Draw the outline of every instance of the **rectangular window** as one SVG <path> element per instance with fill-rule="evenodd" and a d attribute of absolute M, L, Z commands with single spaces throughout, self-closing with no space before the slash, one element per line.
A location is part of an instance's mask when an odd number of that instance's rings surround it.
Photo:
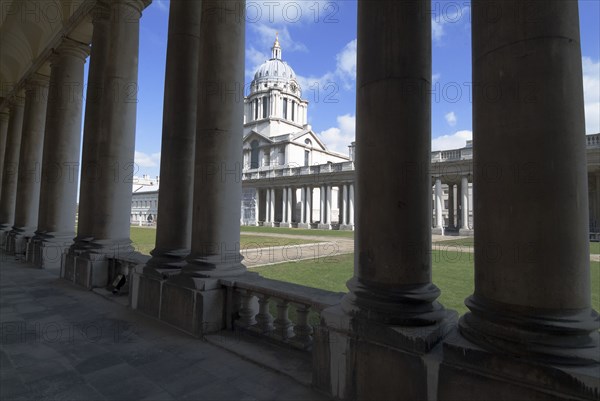
<path fill-rule="evenodd" d="M 284 98 L 283 101 L 283 118 L 286 119 L 287 119 L 287 106 L 288 102 L 287 99 Z"/>
<path fill-rule="evenodd" d="M 255 99 L 254 102 L 255 107 L 254 114 L 254 119 L 257 120 L 258 120 L 259 111 L 258 108 L 258 99 Z"/>
<path fill-rule="evenodd" d="M 292 101 L 291 114 L 291 120 L 294 121 L 295 121 L 295 114 L 296 102 L 294 101 Z"/>
<path fill-rule="evenodd" d="M 268 118 L 269 116 L 269 98 L 267 97 L 263 97 L 263 118 Z"/>

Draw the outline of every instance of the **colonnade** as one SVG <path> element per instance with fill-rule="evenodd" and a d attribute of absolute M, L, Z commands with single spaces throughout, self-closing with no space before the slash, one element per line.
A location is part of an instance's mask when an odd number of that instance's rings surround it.
<path fill-rule="evenodd" d="M 255 203 L 255 225 L 261 224 L 268 227 L 286 227 L 330 229 L 335 222 L 341 230 L 354 230 L 354 182 L 344 182 L 338 184 L 289 186 L 260 188 L 256 188 Z M 337 205 L 334 205 L 333 189 L 337 190 Z M 337 217 L 332 213 L 335 209 L 339 210 Z M 317 200 L 314 199 L 317 193 Z"/>

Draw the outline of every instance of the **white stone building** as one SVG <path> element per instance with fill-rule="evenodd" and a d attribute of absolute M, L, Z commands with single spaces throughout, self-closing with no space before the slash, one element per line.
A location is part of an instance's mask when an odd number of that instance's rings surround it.
<path fill-rule="evenodd" d="M 157 220 L 158 204 L 159 177 L 155 177 L 154 179 L 147 175 L 140 177 L 134 176 L 133 179 L 132 193 L 131 214 L 131 224 L 141 226 L 151 226 L 155 225 Z"/>
<path fill-rule="evenodd" d="M 302 89 L 297 80 L 295 72 L 282 58 L 282 49 L 277 38 L 272 48 L 271 58 L 263 63 L 257 70 L 251 83 L 249 96 L 245 100 L 243 154 L 244 172 L 262 172 L 274 169 L 285 169 L 346 162 L 350 161 L 350 157 L 329 150 L 308 124 L 308 101 L 302 98 Z M 255 187 L 245 187 L 243 194 L 241 220 L 242 224 L 258 224 L 256 202 L 261 199 Z M 290 200 L 290 214 L 296 216 L 300 214 L 300 188 L 295 188 L 291 195 L 294 201 Z M 319 195 L 318 188 L 313 195 L 317 201 L 312 203 L 315 207 L 313 213 L 318 213 Z M 333 205 L 338 205 L 338 192 L 336 188 L 331 194 Z M 340 210 L 334 206 L 331 214 L 337 216 Z M 280 195 L 277 203 L 284 202 Z M 283 224 L 291 225 L 293 221 L 287 221 Z"/>

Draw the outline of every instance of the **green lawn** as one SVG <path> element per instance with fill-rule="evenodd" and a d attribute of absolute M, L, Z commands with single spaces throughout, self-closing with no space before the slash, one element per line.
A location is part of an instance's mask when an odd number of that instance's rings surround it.
<path fill-rule="evenodd" d="M 253 269 L 265 277 L 337 292 L 347 292 L 346 281 L 353 276 L 353 254 L 337 256 L 334 260 L 316 262 L 311 260 L 260 267 Z M 463 300 L 473 292 L 474 282 L 472 254 L 453 251 L 433 251 L 433 282 L 439 287 L 442 292 L 439 300 L 445 307 L 456 310 L 461 314 L 467 311 Z M 600 267 L 598 263 L 592 263 L 592 304 L 596 310 L 600 310 Z"/>
<path fill-rule="evenodd" d="M 298 245 L 321 242 L 308 239 L 295 239 L 271 237 L 260 236 L 248 234 L 242 234 L 241 237 L 240 246 L 242 250 L 259 248 L 283 246 Z M 131 227 L 131 239 L 136 250 L 143 254 L 149 255 L 151 250 L 154 249 L 155 243 L 156 229 L 139 227 Z"/>
<path fill-rule="evenodd" d="M 285 228 L 272 227 L 250 226 L 241 226 L 241 232 L 244 233 L 264 233 L 285 234 L 296 235 L 303 236 L 301 235 L 320 236 L 342 237 L 347 238 L 354 238 L 354 231 L 330 230 L 307 229 Z"/>

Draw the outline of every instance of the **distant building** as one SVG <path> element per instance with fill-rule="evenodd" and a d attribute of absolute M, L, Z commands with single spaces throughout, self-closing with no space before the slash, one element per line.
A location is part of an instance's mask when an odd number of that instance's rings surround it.
<path fill-rule="evenodd" d="M 158 202 L 159 177 L 152 178 L 147 175 L 140 177 L 134 176 L 133 181 L 132 192 L 131 219 L 131 224 L 141 226 L 150 226 L 155 225 L 157 220 Z"/>

